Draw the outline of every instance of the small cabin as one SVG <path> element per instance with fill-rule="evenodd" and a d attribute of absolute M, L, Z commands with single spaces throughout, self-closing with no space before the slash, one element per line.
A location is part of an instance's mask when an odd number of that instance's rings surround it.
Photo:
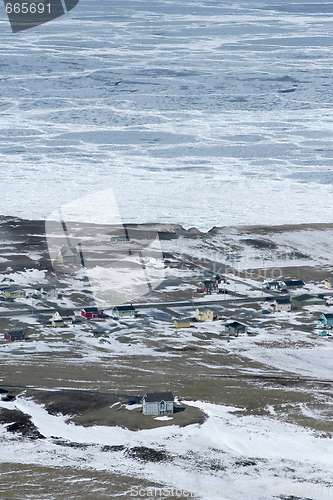
<path fill-rule="evenodd" d="M 145 415 L 156 415 L 173 414 L 173 408 L 174 398 L 171 392 L 155 392 L 153 393 L 148 393 L 143 397 L 142 402 L 143 405 L 142 412 Z"/>
<path fill-rule="evenodd" d="M 333 279 L 331 278 L 327 278 L 329 279 L 325 279 L 324 284 L 325 287 L 330 289 L 333 288 Z"/>
<path fill-rule="evenodd" d="M 279 290 L 280 288 L 280 282 L 278 281 L 270 281 L 265 283 L 265 288 L 269 290 Z"/>
<path fill-rule="evenodd" d="M 55 286 L 51 285 L 49 286 L 42 286 L 36 289 L 37 295 L 42 299 L 46 300 L 50 300 L 57 299 L 58 297 L 58 292 Z"/>
<path fill-rule="evenodd" d="M 74 247 L 70 247 L 66 245 L 62 246 L 58 253 L 58 262 L 62 264 L 76 264 L 80 263 L 80 257 L 78 252 L 76 248 Z"/>
<path fill-rule="evenodd" d="M 64 319 L 57 319 L 59 320 L 53 319 L 51 322 L 51 326 L 54 327 L 64 327 L 65 325 L 64 321 L 62 320 Z"/>

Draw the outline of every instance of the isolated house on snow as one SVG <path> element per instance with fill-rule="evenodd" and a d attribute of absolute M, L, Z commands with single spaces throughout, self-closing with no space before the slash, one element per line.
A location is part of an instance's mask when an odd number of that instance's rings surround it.
<path fill-rule="evenodd" d="M 173 414 L 173 406 L 174 398 L 171 392 L 155 392 L 153 393 L 146 393 L 142 400 L 143 405 L 142 412 L 145 415 L 156 415 Z"/>
<path fill-rule="evenodd" d="M 74 247 L 69 247 L 65 245 L 64 244 L 59 251 L 58 256 L 58 262 L 62 264 L 76 264 L 80 263 L 80 256 L 76 248 Z"/>
<path fill-rule="evenodd" d="M 247 326 L 236 321 L 228 323 L 225 326 L 225 331 L 231 336 L 236 336 L 243 335 L 247 333 Z"/>
<path fill-rule="evenodd" d="M 276 281 L 270 281 L 265 283 L 265 288 L 269 290 L 279 290 L 280 288 L 280 282 Z"/>
<path fill-rule="evenodd" d="M 177 328 L 191 328 L 190 319 L 187 320 L 185 319 L 181 320 L 175 320 L 174 323 L 174 327 Z"/>
<path fill-rule="evenodd" d="M 333 286 L 333 279 L 331 278 L 327 278 L 329 279 L 325 279 L 324 283 L 325 287 L 331 289 Z"/>

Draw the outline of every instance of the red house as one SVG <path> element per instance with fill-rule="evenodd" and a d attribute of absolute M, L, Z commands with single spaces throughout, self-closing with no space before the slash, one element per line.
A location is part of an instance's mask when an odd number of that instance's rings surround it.
<path fill-rule="evenodd" d="M 25 334 L 23 330 L 18 330 L 16 331 L 6 332 L 4 335 L 5 340 L 12 341 L 21 341 L 25 340 Z"/>
<path fill-rule="evenodd" d="M 81 310 L 81 315 L 88 319 L 100 318 L 104 318 L 104 314 L 102 310 L 98 310 L 97 307 L 87 307 Z"/>

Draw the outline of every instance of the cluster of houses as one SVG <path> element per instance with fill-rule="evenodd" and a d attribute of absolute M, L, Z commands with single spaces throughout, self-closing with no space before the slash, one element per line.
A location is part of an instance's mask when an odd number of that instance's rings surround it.
<path fill-rule="evenodd" d="M 18 286 L 12 285 L 4 288 L 0 291 L 0 296 L 1 300 L 13 301 L 14 299 L 30 297 L 31 298 L 43 300 L 52 300 L 60 298 L 63 294 L 60 294 L 55 286 L 51 285 L 44 285 L 34 289 L 25 290 Z"/>
<path fill-rule="evenodd" d="M 192 327 L 191 322 L 197 322 L 214 321 L 222 319 L 218 314 L 214 314 L 213 310 L 207 307 L 198 307 L 196 310 L 196 314 L 195 318 L 190 318 L 179 320 L 175 320 L 174 324 L 175 328 L 188 328 Z M 247 326 L 243 324 L 236 321 L 232 321 L 224 325 L 224 333 L 221 334 L 222 336 L 227 335 L 236 337 L 242 335 L 246 335 L 248 332 Z"/>
<path fill-rule="evenodd" d="M 226 279 L 221 277 L 217 274 L 213 279 L 207 280 L 204 281 L 200 283 L 198 289 L 197 287 L 197 292 L 199 293 L 212 294 L 224 293 L 226 292 L 225 285 L 229 284 Z"/>

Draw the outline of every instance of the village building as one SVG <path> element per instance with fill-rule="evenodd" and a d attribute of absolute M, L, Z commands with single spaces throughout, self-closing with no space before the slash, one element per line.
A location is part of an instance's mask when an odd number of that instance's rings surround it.
<path fill-rule="evenodd" d="M 64 321 L 62 320 L 64 319 L 52 319 L 51 324 L 52 327 L 64 327 L 65 325 Z"/>
<path fill-rule="evenodd" d="M 173 406 L 174 398 L 171 392 L 155 392 L 153 393 L 148 393 L 143 397 L 142 402 L 143 405 L 142 410 L 143 415 L 156 415 L 173 414 Z"/>
<path fill-rule="evenodd" d="M 58 309 L 54 314 L 52 318 L 52 320 L 57 321 L 63 321 L 64 325 L 68 325 L 72 324 L 76 321 L 76 317 L 74 311 L 70 309 Z"/>
<path fill-rule="evenodd" d="M 322 314 L 319 319 L 318 322 L 318 326 L 328 328 L 332 328 L 333 326 L 333 315 L 332 313 L 328 313 L 326 314 Z"/>
<path fill-rule="evenodd" d="M 265 288 L 269 290 L 279 290 L 280 288 L 280 282 L 278 281 L 270 281 L 265 283 Z"/>
<path fill-rule="evenodd" d="M 281 288 L 285 288 L 289 290 L 302 288 L 306 285 L 305 284 L 302 280 L 287 280 L 281 283 Z"/>
<path fill-rule="evenodd" d="M 211 294 L 216 293 L 218 293 L 218 282 L 214 280 L 206 280 L 201 283 L 200 284 L 198 291 L 198 292 L 203 293 Z"/>
<path fill-rule="evenodd" d="M 311 305 L 326 305 L 326 300 L 321 297 L 317 295 L 305 294 L 300 295 L 291 297 L 291 303 L 297 306 L 297 307 L 301 307 Z"/>
<path fill-rule="evenodd" d="M 26 297 L 26 293 L 25 291 L 20 289 L 20 288 L 15 287 L 11 287 L 4 290 L 3 289 L 2 295 L 7 299 L 24 298 Z"/>
<path fill-rule="evenodd" d="M 78 252 L 76 248 L 74 247 L 69 247 L 65 245 L 64 244 L 59 251 L 58 256 L 58 262 L 62 264 L 75 264 L 80 263 L 80 257 Z"/>
<path fill-rule="evenodd" d="M 290 312 L 292 307 L 291 301 L 289 297 L 277 297 L 272 303 L 270 307 L 271 307 L 274 312 Z"/>
<path fill-rule="evenodd" d="M 119 318 L 126 317 L 135 317 L 136 311 L 134 306 L 130 305 L 127 305 L 123 306 L 118 306 L 113 308 L 112 311 L 112 316 L 119 319 Z"/>
<path fill-rule="evenodd" d="M 190 320 L 182 319 L 184 320 L 175 320 L 174 323 L 174 327 L 177 328 L 189 328 L 191 327 Z"/>
<path fill-rule="evenodd" d="M 206 307 L 196 308 L 196 320 L 199 321 L 212 321 L 214 317 L 214 314 L 212 310 Z"/>
<path fill-rule="evenodd" d="M 36 289 L 35 293 L 42 299 L 46 300 L 50 300 L 57 299 L 58 297 L 58 292 L 55 286 L 52 285 L 48 286 L 45 285 L 40 287 Z"/>
<path fill-rule="evenodd" d="M 10 341 L 21 341 L 25 340 L 25 332 L 22 330 L 18 330 L 14 331 L 6 332 L 4 335 L 4 339 Z"/>
<path fill-rule="evenodd" d="M 324 284 L 325 287 L 331 289 L 333 286 L 333 279 L 331 278 L 327 278 L 329 279 L 325 279 Z"/>
<path fill-rule="evenodd" d="M 229 334 L 229 336 L 234 336 L 238 337 L 240 335 L 245 335 L 247 332 L 247 326 L 236 321 L 232 321 L 234 322 L 227 323 L 225 326 L 225 332 Z"/>
<path fill-rule="evenodd" d="M 98 310 L 98 308 L 96 307 L 87 307 L 81 310 L 81 315 L 88 319 L 102 318 L 106 317 L 105 316 L 102 310 Z"/>

